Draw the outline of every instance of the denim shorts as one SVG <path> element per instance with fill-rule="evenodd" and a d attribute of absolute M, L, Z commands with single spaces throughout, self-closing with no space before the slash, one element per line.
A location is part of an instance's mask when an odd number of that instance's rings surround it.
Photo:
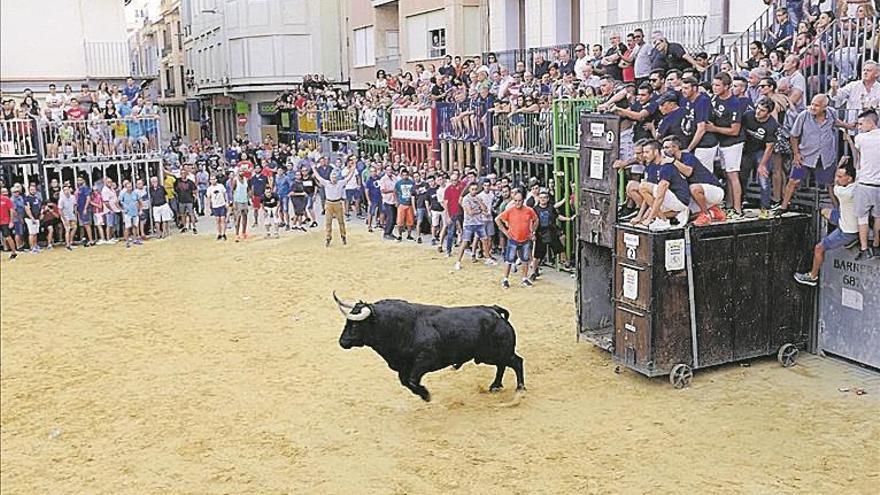
<path fill-rule="evenodd" d="M 463 227 L 463 231 L 462 242 L 466 243 L 470 242 L 475 235 L 477 239 L 482 239 L 487 238 L 484 225 L 480 224 L 478 225 L 467 225 Z"/>
<path fill-rule="evenodd" d="M 823 248 L 828 251 L 841 248 L 855 241 L 859 238 L 857 233 L 844 233 L 838 228 L 833 231 L 821 241 Z M 832 222 L 834 217 L 832 213 Z"/>
<path fill-rule="evenodd" d="M 532 241 L 528 240 L 523 242 L 519 242 L 509 239 L 508 240 L 504 255 L 505 261 L 510 264 L 516 264 L 517 258 L 524 262 L 528 262 L 530 260 L 532 249 Z"/>
<path fill-rule="evenodd" d="M 808 177 L 811 172 L 813 173 L 816 183 L 821 186 L 827 186 L 833 182 L 836 171 L 835 167 L 828 167 L 820 168 L 821 164 L 817 164 L 817 168 L 809 168 L 805 166 L 797 167 L 792 166 L 790 177 L 793 180 L 802 181 Z"/>

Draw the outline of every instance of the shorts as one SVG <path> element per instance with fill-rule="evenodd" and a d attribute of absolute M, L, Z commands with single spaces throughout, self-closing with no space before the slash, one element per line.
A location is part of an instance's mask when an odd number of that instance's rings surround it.
<path fill-rule="evenodd" d="M 744 146 L 744 143 L 739 143 L 725 147 L 719 147 L 725 172 L 730 173 L 739 172 L 741 168 L 742 158 Z"/>
<path fill-rule="evenodd" d="M 4 224 L 0 225 L 0 237 L 8 237 L 12 236 L 12 233 L 8 225 L 9 224 Z"/>
<path fill-rule="evenodd" d="M 25 218 L 25 221 L 29 235 L 34 236 L 39 234 L 40 228 L 40 220 L 36 219 Z"/>
<path fill-rule="evenodd" d="M 211 216 L 216 217 L 223 217 L 227 216 L 227 208 L 226 206 L 222 206 L 220 207 L 212 207 L 211 210 Z"/>
<path fill-rule="evenodd" d="M 399 226 L 413 227 L 415 225 L 413 209 L 412 206 L 404 206 L 402 205 L 397 207 L 397 220 L 396 225 Z"/>
<path fill-rule="evenodd" d="M 859 239 L 858 233 L 845 233 L 838 228 L 833 231 L 821 241 L 821 244 L 826 251 L 837 249 L 845 246 Z M 833 220 L 833 214 L 838 211 L 836 209 L 832 214 L 832 222 Z"/>
<path fill-rule="evenodd" d="M 493 237 L 495 234 L 495 225 L 494 221 L 490 220 L 485 222 L 484 223 L 484 229 L 487 237 Z"/>
<path fill-rule="evenodd" d="M 691 184 L 691 189 L 696 186 L 700 186 L 704 193 L 706 201 L 706 207 L 709 208 L 723 204 L 725 195 L 724 189 L 720 187 L 709 184 Z M 692 199 L 689 205 L 691 211 L 696 213 L 700 211 L 699 207 L 693 199 Z"/>
<path fill-rule="evenodd" d="M 40 220 L 40 227 L 43 229 L 54 228 L 57 226 L 62 225 L 61 219 L 57 218 L 53 218 L 49 220 Z"/>
<path fill-rule="evenodd" d="M 279 206 L 280 212 L 285 213 L 289 212 L 289 204 L 290 200 L 288 196 L 286 194 L 284 195 L 279 194 Z"/>
<path fill-rule="evenodd" d="M 105 212 L 104 216 L 105 218 L 105 222 L 108 227 L 115 227 L 117 223 L 117 215 L 115 212 L 109 211 Z"/>
<path fill-rule="evenodd" d="M 174 215 L 169 205 L 166 203 L 159 206 L 154 206 L 152 209 L 153 218 L 154 222 L 168 222 L 173 220 Z"/>
<path fill-rule="evenodd" d="M 358 189 L 347 189 L 346 191 L 345 189 L 346 200 L 349 202 L 359 201 L 360 199 L 360 190 Z"/>
<path fill-rule="evenodd" d="M 438 227 L 442 226 L 443 220 L 443 211 L 437 211 L 431 210 L 430 214 L 432 227 Z"/>
<path fill-rule="evenodd" d="M 427 209 L 423 207 L 418 207 L 420 208 L 416 208 L 416 221 L 419 225 L 427 221 L 429 217 L 428 216 L 428 211 Z"/>
<path fill-rule="evenodd" d="M 252 205 L 255 210 L 261 208 L 262 204 L 261 198 L 260 195 L 255 194 L 251 199 L 251 201 Z"/>
<path fill-rule="evenodd" d="M 705 166 L 707 170 L 714 173 L 714 163 L 715 157 L 717 153 L 718 147 L 714 146 L 709 148 L 696 148 L 693 153 L 700 162 Z"/>
<path fill-rule="evenodd" d="M 123 228 L 128 229 L 139 225 L 139 218 L 137 214 L 133 215 L 128 215 L 130 214 L 123 213 L 122 217 L 123 221 Z"/>
<path fill-rule="evenodd" d="M 665 196 L 660 209 L 663 212 L 680 212 L 687 208 L 671 190 L 667 189 Z M 656 190 L 657 184 L 650 183 L 652 195 Z"/>
<path fill-rule="evenodd" d="M 541 260 L 547 255 L 548 248 L 556 254 L 562 253 L 564 249 L 558 235 L 554 232 L 544 233 L 545 234 L 538 233 L 536 236 L 535 251 L 534 255 L 536 260 Z"/>
<path fill-rule="evenodd" d="M 94 224 L 96 226 L 104 226 L 105 224 L 104 217 L 104 213 L 102 212 L 100 213 L 95 213 L 93 214 Z"/>
<path fill-rule="evenodd" d="M 19 236 L 25 235 L 24 234 L 25 227 L 24 224 L 20 221 L 16 220 L 13 224 L 13 229 L 14 235 Z"/>
<path fill-rule="evenodd" d="M 855 207 L 859 225 L 867 225 L 869 214 L 876 219 L 880 219 L 880 186 L 874 186 L 857 183 L 854 194 Z"/>
<path fill-rule="evenodd" d="M 522 242 L 518 242 L 511 239 L 508 239 L 504 254 L 505 261 L 512 265 L 516 263 L 517 259 L 521 260 L 523 262 L 527 262 L 531 260 L 532 244 L 532 240 L 527 240 Z"/>
<path fill-rule="evenodd" d="M 487 237 L 486 235 L 485 228 L 483 224 L 476 225 L 466 225 L 463 227 L 462 244 L 465 245 L 472 240 L 473 237 L 476 236 L 476 238 L 481 240 Z"/>
<path fill-rule="evenodd" d="M 374 201 L 369 206 L 368 211 L 368 215 L 372 217 L 377 215 L 379 208 L 380 204 L 379 203 Z"/>
<path fill-rule="evenodd" d="M 87 225 L 91 225 L 92 223 L 92 215 L 90 211 L 88 211 L 84 214 L 78 211 L 77 213 L 78 219 L 79 224 L 84 226 Z"/>
<path fill-rule="evenodd" d="M 182 216 L 187 216 L 193 217 L 195 216 L 194 207 L 194 203 L 178 203 L 178 214 Z"/>
<path fill-rule="evenodd" d="M 247 214 L 248 213 L 249 207 L 247 203 L 233 203 L 233 212 L 237 215 L 243 214 Z"/>
<path fill-rule="evenodd" d="M 816 169 L 805 166 L 798 167 L 792 166 L 789 178 L 796 181 L 802 181 L 808 177 L 812 173 L 817 184 L 821 186 L 826 186 L 832 183 L 836 171 L 834 167 L 821 167 L 821 163 L 817 163 Z"/>
<path fill-rule="evenodd" d="M 278 216 L 278 212 L 279 208 L 277 207 L 264 207 L 265 215 L 265 222 L 267 225 L 271 223 L 277 223 Z"/>

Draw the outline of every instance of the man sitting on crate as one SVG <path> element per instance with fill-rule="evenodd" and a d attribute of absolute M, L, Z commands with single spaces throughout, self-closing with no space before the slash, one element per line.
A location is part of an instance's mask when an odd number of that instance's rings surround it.
<path fill-rule="evenodd" d="M 691 196 L 690 211 L 698 214 L 693 225 L 702 226 L 710 224 L 712 220 L 721 221 L 726 220 L 726 215 L 718 206 L 724 204 L 725 192 L 717 178 L 691 153 L 682 152 L 680 139 L 675 136 L 669 136 L 663 140 L 663 151 L 665 156 L 675 159 L 673 164 L 681 174 L 687 179 Z"/>
<path fill-rule="evenodd" d="M 688 204 L 692 201 L 687 181 L 679 172 L 673 163 L 674 159 L 669 157 L 663 158 L 660 151 L 661 145 L 655 140 L 649 140 L 643 146 L 643 157 L 646 164 L 645 175 L 640 188 L 642 200 L 638 215 L 630 222 L 634 225 L 648 227 L 653 231 L 667 230 L 670 226 L 669 218 L 675 218 L 679 226 L 683 226 L 687 223 L 689 216 Z"/>

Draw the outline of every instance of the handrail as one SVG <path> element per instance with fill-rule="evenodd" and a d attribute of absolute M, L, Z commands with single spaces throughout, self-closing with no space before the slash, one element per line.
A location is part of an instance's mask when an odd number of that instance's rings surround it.
<path fill-rule="evenodd" d="M 705 23 L 708 17 L 693 15 L 689 16 L 668 17 L 649 20 L 605 25 L 601 27 L 601 40 L 608 40 L 612 32 L 620 35 L 622 41 L 627 34 L 638 28 L 644 29 L 646 39 L 650 39 L 651 33 L 656 30 L 660 30 L 671 41 L 681 44 L 688 52 L 693 53 L 703 50 L 705 45 Z"/>
<path fill-rule="evenodd" d="M 41 153 L 44 160 L 50 162 L 102 158 L 120 158 L 145 155 L 156 156 L 160 155 L 159 135 L 159 116 L 138 116 L 113 119 L 100 119 L 52 121 L 40 120 L 39 125 Z"/>
<path fill-rule="evenodd" d="M 730 59 L 731 63 L 736 63 L 737 60 L 744 60 L 748 58 L 749 52 L 748 46 L 754 41 L 763 41 L 768 28 L 772 27 L 774 22 L 774 13 L 776 7 L 772 5 L 766 9 L 735 39 L 728 45 L 726 53 L 723 46 L 721 51 Z"/>
<path fill-rule="evenodd" d="M 491 151 L 502 151 L 515 154 L 542 155 L 552 155 L 552 114 L 549 109 L 538 112 L 531 112 L 511 114 L 510 112 L 500 112 L 492 114 L 492 142 Z"/>
<path fill-rule="evenodd" d="M 36 157 L 38 152 L 39 146 L 37 135 L 34 131 L 36 129 L 35 120 L 28 118 L 18 118 L 7 120 L 0 120 L 0 158 L 23 158 Z"/>

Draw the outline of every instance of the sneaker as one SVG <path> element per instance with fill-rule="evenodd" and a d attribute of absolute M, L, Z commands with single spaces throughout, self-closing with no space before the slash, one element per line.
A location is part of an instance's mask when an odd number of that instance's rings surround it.
<path fill-rule="evenodd" d="M 15 252 L 14 252 L 10 254 L 9 260 L 13 260 L 17 258 L 18 254 Z"/>
<path fill-rule="evenodd" d="M 484 262 L 485 265 L 488 266 L 493 266 L 497 265 L 497 262 L 495 260 L 491 258 L 487 258 Z"/>
<path fill-rule="evenodd" d="M 384 234 L 383 237 L 383 239 L 388 240 L 396 240 L 398 239 L 394 236 L 389 234 Z"/>
<path fill-rule="evenodd" d="M 368 230 L 369 233 L 373 233 L 374 231 L 372 227 L 369 227 Z"/>
<path fill-rule="evenodd" d="M 436 246 L 438 244 L 438 240 L 436 239 L 432 239 L 431 242 L 431 246 Z M 421 241 L 421 238 L 419 238 L 419 241 Z"/>
<path fill-rule="evenodd" d="M 38 248 L 34 247 L 30 249 L 30 253 L 33 254 L 38 254 L 40 252 Z"/>
<path fill-rule="evenodd" d="M 633 218 L 638 214 L 638 211 L 639 210 L 635 209 L 618 217 L 619 221 L 625 221 L 629 220 Z"/>
<path fill-rule="evenodd" d="M 137 245 L 141 245 L 144 243 L 139 239 L 135 239 L 133 242 L 133 244 Z"/>
<path fill-rule="evenodd" d="M 397 236 L 396 239 L 398 242 L 402 242 L 403 239 L 402 234 L 401 236 Z"/>
<path fill-rule="evenodd" d="M 128 241 L 125 242 L 125 247 L 128 248 L 132 247 L 131 246 L 131 243 Z"/>
<path fill-rule="evenodd" d="M 814 287 L 818 284 L 818 278 L 813 278 L 810 273 L 795 273 L 794 276 L 795 281 L 801 284 L 809 286 Z"/>
<path fill-rule="evenodd" d="M 758 217 L 758 218 L 764 220 L 771 218 L 771 215 L 769 210 L 763 208 L 759 210 Z"/>
<path fill-rule="evenodd" d="M 700 227 L 708 225 L 711 223 L 711 218 L 709 214 L 700 212 L 696 218 L 693 223 L 695 226 Z"/>
<path fill-rule="evenodd" d="M 727 217 L 723 210 L 721 210 L 717 205 L 712 207 L 708 210 L 712 220 L 721 222 L 726 221 Z"/>
<path fill-rule="evenodd" d="M 476 257 L 472 256 L 471 259 L 471 263 L 477 263 L 478 261 L 478 259 Z"/>
<path fill-rule="evenodd" d="M 668 230 L 671 226 L 669 220 L 662 218 L 655 218 L 649 226 L 649 230 L 654 231 L 659 231 Z"/>
<path fill-rule="evenodd" d="M 855 261 L 866 261 L 874 257 L 874 253 L 873 253 L 871 248 L 864 250 L 860 250 L 856 257 L 855 256 Z"/>
<path fill-rule="evenodd" d="M 508 280 L 507 278 L 503 279 L 501 283 L 501 287 L 504 289 L 508 289 L 510 288 L 510 284 Z"/>
<path fill-rule="evenodd" d="M 406 238 L 409 241 L 413 241 L 414 239 L 411 234 L 408 234 Z"/>
<path fill-rule="evenodd" d="M 341 240 L 343 245 L 347 245 L 347 241 L 346 236 L 341 236 Z"/>
<path fill-rule="evenodd" d="M 227 236 L 225 235 L 226 234 L 222 235 L 222 240 L 224 241 L 228 240 Z"/>
<path fill-rule="evenodd" d="M 234 242 L 238 243 L 239 241 L 240 243 L 240 236 L 238 235 L 236 235 L 234 239 Z"/>
<path fill-rule="evenodd" d="M 194 226 L 192 229 L 192 233 L 195 235 L 199 234 L 198 233 L 197 229 Z"/>
<path fill-rule="evenodd" d="M 331 239 L 327 238 L 329 239 L 325 239 L 325 247 L 329 247 L 331 242 Z"/>
<path fill-rule="evenodd" d="M 69 246 L 65 246 L 66 250 L 71 251 L 73 251 L 73 247 L 68 245 Z"/>
<path fill-rule="evenodd" d="M 457 261 L 456 261 L 454 265 L 454 269 L 457 270 L 461 270 L 462 267 L 461 262 Z"/>
<path fill-rule="evenodd" d="M 218 234 L 216 237 L 216 241 L 217 239 L 218 241 L 222 239 L 221 238 L 222 236 Z"/>
<path fill-rule="evenodd" d="M 533 287 L 533 282 L 527 278 L 523 278 L 521 284 L 524 287 Z"/>
<path fill-rule="evenodd" d="M 681 211 L 676 215 L 676 219 L 680 228 L 686 225 L 689 219 L 690 215 L 690 209 L 686 208 Z"/>
<path fill-rule="evenodd" d="M 310 224 L 310 228 L 314 228 L 318 226 L 318 223 L 315 221 L 314 221 Z"/>

